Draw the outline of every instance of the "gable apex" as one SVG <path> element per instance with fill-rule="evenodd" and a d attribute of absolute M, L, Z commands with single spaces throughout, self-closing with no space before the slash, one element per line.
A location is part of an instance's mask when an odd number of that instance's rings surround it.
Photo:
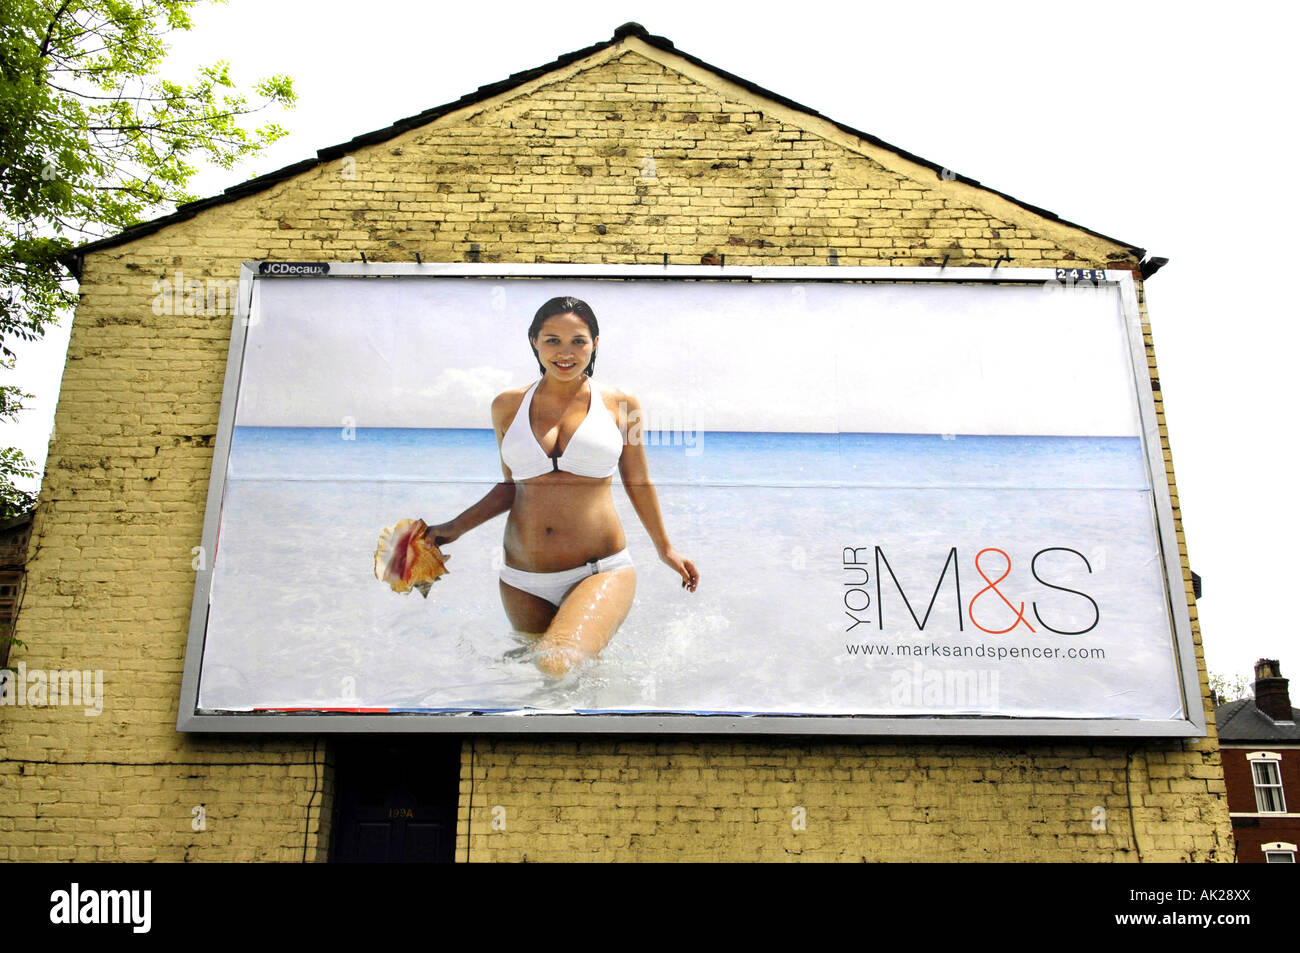
<path fill-rule="evenodd" d="M 60 259 L 79 278 L 84 254 L 128 243 L 176 223 L 191 219 L 205 210 L 246 198 L 362 149 L 382 143 L 466 109 L 491 106 L 491 102 L 524 91 L 526 87 L 543 85 L 560 72 L 576 73 L 612 60 L 630 49 L 715 91 L 737 94 L 744 100 L 772 104 L 784 112 L 780 118 L 818 134 L 834 136 L 847 146 L 870 147 L 870 158 L 895 157 L 904 167 L 901 172 L 914 180 L 921 169 L 930 171 L 939 185 L 949 189 L 964 187 L 973 191 L 968 201 L 981 194 L 998 206 L 998 212 L 1018 210 L 1061 228 L 1092 237 L 1112 247 L 1112 258 L 1132 256 L 1135 265 L 1147 255 L 1144 249 L 1067 220 L 1050 211 L 1018 199 L 839 121 L 681 50 L 668 38 L 651 33 L 639 23 L 630 22 L 620 25 L 609 39 L 563 55 L 543 65 L 516 72 L 501 80 L 481 86 L 455 100 L 398 120 L 387 126 L 317 150 L 316 155 L 230 187 L 219 194 L 180 205 L 174 212 L 130 227 L 115 235 L 74 248 Z"/>

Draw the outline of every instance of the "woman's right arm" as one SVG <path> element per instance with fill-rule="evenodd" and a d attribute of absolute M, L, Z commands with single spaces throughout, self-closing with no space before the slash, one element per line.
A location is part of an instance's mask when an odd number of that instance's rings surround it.
<path fill-rule="evenodd" d="M 515 495 L 515 484 L 511 481 L 496 484 L 486 495 L 448 523 L 431 526 L 425 531 L 425 537 L 437 545 L 453 542 L 466 532 L 511 509 Z"/>
<path fill-rule="evenodd" d="M 430 526 L 424 536 L 438 546 L 452 542 L 465 533 L 511 509 L 515 498 L 516 487 L 511 474 L 503 460 L 502 465 L 504 480 L 496 485 L 482 498 L 449 522 Z M 509 420 L 518 409 L 518 397 L 512 402 L 508 393 L 497 396 L 492 407 L 493 424 L 499 449 Z"/>

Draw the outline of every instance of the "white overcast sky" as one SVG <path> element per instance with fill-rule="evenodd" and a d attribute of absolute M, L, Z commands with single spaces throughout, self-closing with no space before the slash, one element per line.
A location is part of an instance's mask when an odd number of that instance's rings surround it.
<path fill-rule="evenodd" d="M 285 164 L 611 36 L 620 23 L 634 19 L 688 53 L 1017 198 L 1172 261 L 1146 284 L 1191 564 L 1206 580 L 1200 610 L 1209 667 L 1225 674 L 1247 674 L 1257 656 L 1280 658 L 1288 676 L 1300 672 L 1300 643 L 1280 612 L 1294 585 L 1290 546 L 1297 519 L 1270 479 L 1291 473 L 1297 314 L 1288 268 L 1300 200 L 1294 182 L 1297 6 L 1278 3 L 1140 3 L 1090 8 L 1042 3 L 838 3 L 760 7 L 661 0 L 653 4 L 616 2 L 441 4 L 381 0 L 334 2 L 231 0 L 223 6 L 198 8 L 194 33 L 174 43 L 172 76 L 184 77 L 197 65 L 224 58 L 242 83 L 274 71 L 293 75 L 300 105 L 279 120 L 293 132 L 266 156 L 236 171 L 205 170 L 191 187 L 200 196 Z M 0 443 L 18 446 L 43 465 L 67 339 L 66 325 L 34 346 L 20 346 L 16 381 L 36 395 L 20 425 L 0 429 Z"/>
<path fill-rule="evenodd" d="M 963 287 L 580 280 L 352 280 L 324 278 L 258 281 L 241 378 L 237 424 L 255 426 L 488 428 L 493 396 L 538 377 L 525 330 L 541 302 L 570 294 L 589 303 L 600 325 L 597 379 L 635 394 L 645 409 L 647 428 L 669 430 L 1107 436 L 1136 436 L 1140 433 L 1133 381 L 1133 360 L 1115 289 L 1061 291 L 1056 285 Z"/>

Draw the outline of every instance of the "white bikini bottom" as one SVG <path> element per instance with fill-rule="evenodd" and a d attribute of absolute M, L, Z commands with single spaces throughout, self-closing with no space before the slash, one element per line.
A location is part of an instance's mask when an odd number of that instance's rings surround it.
<path fill-rule="evenodd" d="M 573 569 L 558 572 L 540 573 L 524 571 L 503 565 L 499 578 L 508 585 L 539 597 L 558 607 L 564 598 L 573 587 L 584 579 L 596 574 L 634 566 L 627 548 L 603 559 L 589 561 L 583 565 Z"/>

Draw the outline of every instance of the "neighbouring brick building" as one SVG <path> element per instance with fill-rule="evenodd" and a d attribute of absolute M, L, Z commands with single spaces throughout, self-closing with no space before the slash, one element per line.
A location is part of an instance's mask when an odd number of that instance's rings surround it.
<path fill-rule="evenodd" d="M 1098 267 L 1144 273 L 1142 251 L 985 187 L 674 49 L 672 43 L 629 24 L 606 41 L 558 59 L 78 251 L 72 261 L 81 290 L 33 536 L 19 657 L 31 668 L 103 668 L 105 709 L 96 719 L 69 708 L 9 708 L 0 713 L 0 860 L 326 860 L 335 808 L 344 798 L 383 811 L 382 793 L 361 791 L 357 750 L 336 738 L 186 735 L 174 730 L 194 582 L 191 551 L 200 541 L 230 334 L 230 314 L 154 314 L 155 283 L 180 271 L 196 281 L 231 281 L 247 259 L 643 264 L 656 262 L 779 265 Z M 1213 719 L 1206 738 L 1191 741 L 923 740 L 476 737 L 426 749 L 451 764 L 427 784 L 451 783 L 457 859 L 1231 861 L 1234 853 Z M 1145 340 L 1175 520 L 1180 516 L 1150 333 L 1143 310 Z M 1177 535 L 1198 660 L 1199 698 L 1211 713 L 1181 521 Z M 388 736 L 377 743 L 396 760 L 424 751 L 421 741 Z M 807 829 L 791 830 L 790 803 L 806 807 Z M 498 804 L 512 811 L 506 831 L 491 824 Z"/>
<path fill-rule="evenodd" d="M 1216 707 L 1223 769 L 1239 863 L 1296 862 L 1300 839 L 1300 714 L 1291 704 L 1288 679 L 1282 677 L 1279 661 L 1260 659 L 1255 666 L 1254 697 L 1228 702 Z"/>
<path fill-rule="evenodd" d="M 12 626 L 22 602 L 25 585 L 25 564 L 30 541 L 33 513 L 29 511 L 0 523 L 0 667 L 6 666 L 11 646 L 11 636 Z"/>

